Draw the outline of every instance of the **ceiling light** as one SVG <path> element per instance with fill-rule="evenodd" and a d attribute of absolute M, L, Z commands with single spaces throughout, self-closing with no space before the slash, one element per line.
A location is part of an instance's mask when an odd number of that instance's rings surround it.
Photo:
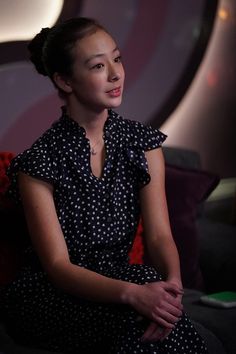
<path fill-rule="evenodd" d="M 52 1 L 44 0 L 20 0 L 10 0 L 8 1 L 4 0 L 0 0 L 0 42 L 4 42 L 25 40 L 29 40 L 35 36 L 43 27 L 50 27 L 54 25 L 60 14 L 63 6 L 64 0 L 50 0 Z"/>

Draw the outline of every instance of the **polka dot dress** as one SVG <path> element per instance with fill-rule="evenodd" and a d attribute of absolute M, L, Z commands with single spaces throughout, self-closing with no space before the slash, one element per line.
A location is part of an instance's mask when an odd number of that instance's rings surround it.
<path fill-rule="evenodd" d="M 17 176 L 19 171 L 53 184 L 56 210 L 68 248 L 71 262 L 109 277 L 141 284 L 161 280 L 160 275 L 155 269 L 146 265 L 130 265 L 128 257 L 136 231 L 140 214 L 139 189 L 150 181 L 150 177 L 144 151 L 160 147 L 166 136 L 158 130 L 145 126 L 138 122 L 124 119 L 111 110 L 104 126 L 104 137 L 106 156 L 102 175 L 100 179 L 93 175 L 90 164 L 90 146 L 84 129 L 69 117 L 63 107 L 63 115 L 29 149 L 19 155 L 14 159 L 8 172 L 12 182 L 8 192 L 21 204 L 17 183 Z M 2 291 L 2 301 L 11 324 L 11 331 L 15 330 L 23 343 L 66 353 L 96 353 L 99 346 L 104 354 L 165 353 L 198 354 L 207 352 L 204 344 L 187 317 L 183 316 L 166 340 L 144 344 L 140 339 L 148 324 L 146 320 L 137 321 L 137 313 L 129 306 L 98 303 L 88 301 L 71 296 L 56 288 L 51 284 L 42 268 L 31 246 L 26 251 L 26 264 L 15 281 Z"/>

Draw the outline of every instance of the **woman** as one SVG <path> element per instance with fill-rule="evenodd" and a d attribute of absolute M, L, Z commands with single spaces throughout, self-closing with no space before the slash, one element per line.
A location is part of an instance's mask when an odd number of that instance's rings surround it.
<path fill-rule="evenodd" d="M 134 121 L 124 119 L 112 110 L 121 104 L 125 76 L 119 49 L 110 34 L 94 20 L 85 18 L 75 18 L 55 26 L 51 29 L 43 29 L 29 44 L 31 59 L 39 73 L 49 76 L 65 102 L 61 118 L 34 143 L 32 147 L 15 158 L 8 172 L 11 182 L 9 193 L 23 206 L 32 243 L 27 252 L 26 263 L 16 280 L 5 289 L 2 298 L 9 319 L 25 343 L 67 353 L 79 353 L 96 352 L 97 345 L 103 345 L 103 353 L 207 353 L 205 345 L 183 312 L 181 301 L 183 293 L 178 254 L 171 234 L 165 197 L 164 176 L 164 164 L 161 146 L 166 137 L 163 133 Z M 147 250 L 154 267 L 129 264 L 128 258 L 140 215 L 142 211 Z"/>

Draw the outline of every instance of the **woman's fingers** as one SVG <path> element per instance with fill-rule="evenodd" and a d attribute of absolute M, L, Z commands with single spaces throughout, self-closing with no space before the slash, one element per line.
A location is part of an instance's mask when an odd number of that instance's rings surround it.
<path fill-rule="evenodd" d="M 182 311 L 179 310 L 175 307 L 169 304 L 165 304 L 161 307 L 156 307 L 152 313 L 152 320 L 160 325 L 160 326 L 165 327 L 171 329 L 173 328 L 175 324 L 179 321 L 182 315 Z"/>
<path fill-rule="evenodd" d="M 161 281 L 162 282 L 148 283 L 150 284 L 141 285 L 137 290 L 141 290 L 135 293 L 132 304 L 140 316 L 148 318 L 162 327 L 172 329 L 174 324 L 177 322 L 182 315 L 183 306 L 181 302 L 181 295 L 174 295 L 175 288 L 178 289 L 177 285 L 169 284 Z"/>
<path fill-rule="evenodd" d="M 182 313 L 183 307 L 183 306 L 181 302 L 181 299 L 179 295 L 175 297 L 168 293 L 166 293 L 164 297 L 163 298 L 163 299 L 166 303 L 171 305 L 172 307 L 176 309 L 177 312 L 181 311 Z"/>
<path fill-rule="evenodd" d="M 162 327 L 166 327 L 167 328 L 172 329 L 174 328 L 174 324 L 178 321 L 172 322 L 172 323 L 166 320 L 166 319 L 159 316 L 153 316 L 153 321 L 154 321 L 159 325 Z"/>
<path fill-rule="evenodd" d="M 176 323 L 177 322 L 178 322 L 182 315 L 182 306 L 181 309 L 175 306 L 168 302 L 163 300 L 160 304 L 153 309 L 152 314 L 152 320 L 153 320 L 161 325 L 166 327 L 168 328 L 172 328 L 172 326 L 171 325 Z"/>
<path fill-rule="evenodd" d="M 183 295 L 184 293 L 184 292 L 183 288 L 181 288 L 175 284 L 174 284 L 170 282 L 165 282 L 165 287 L 164 285 L 165 290 L 171 293 L 174 293 L 172 294 L 176 296 L 179 295 Z"/>
<path fill-rule="evenodd" d="M 170 334 L 172 330 L 170 329 L 164 328 L 166 329 L 163 329 L 160 337 L 160 341 L 162 341 L 167 338 L 169 334 Z"/>
<path fill-rule="evenodd" d="M 141 338 L 141 341 L 145 342 L 146 341 L 157 341 L 161 339 L 162 335 L 162 328 L 155 323 L 153 322 L 151 322 L 147 329 Z"/>
<path fill-rule="evenodd" d="M 159 340 L 162 341 L 167 338 L 170 333 L 171 333 L 172 329 L 165 328 L 160 326 L 153 322 L 151 322 L 147 329 L 141 338 L 141 341 L 146 342 L 154 342 Z"/>

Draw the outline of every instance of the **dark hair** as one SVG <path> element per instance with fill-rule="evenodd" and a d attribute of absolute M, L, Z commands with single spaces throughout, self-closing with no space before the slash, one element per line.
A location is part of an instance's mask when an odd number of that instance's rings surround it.
<path fill-rule="evenodd" d="M 72 68 L 74 60 L 72 51 L 76 41 L 99 30 L 103 30 L 107 32 L 96 20 L 83 17 L 79 17 L 70 19 L 62 23 L 57 24 L 51 28 L 43 28 L 31 41 L 28 45 L 28 49 L 30 53 L 30 59 L 39 73 L 45 76 L 49 76 L 53 82 L 53 74 L 57 72 L 68 77 L 72 75 Z"/>

